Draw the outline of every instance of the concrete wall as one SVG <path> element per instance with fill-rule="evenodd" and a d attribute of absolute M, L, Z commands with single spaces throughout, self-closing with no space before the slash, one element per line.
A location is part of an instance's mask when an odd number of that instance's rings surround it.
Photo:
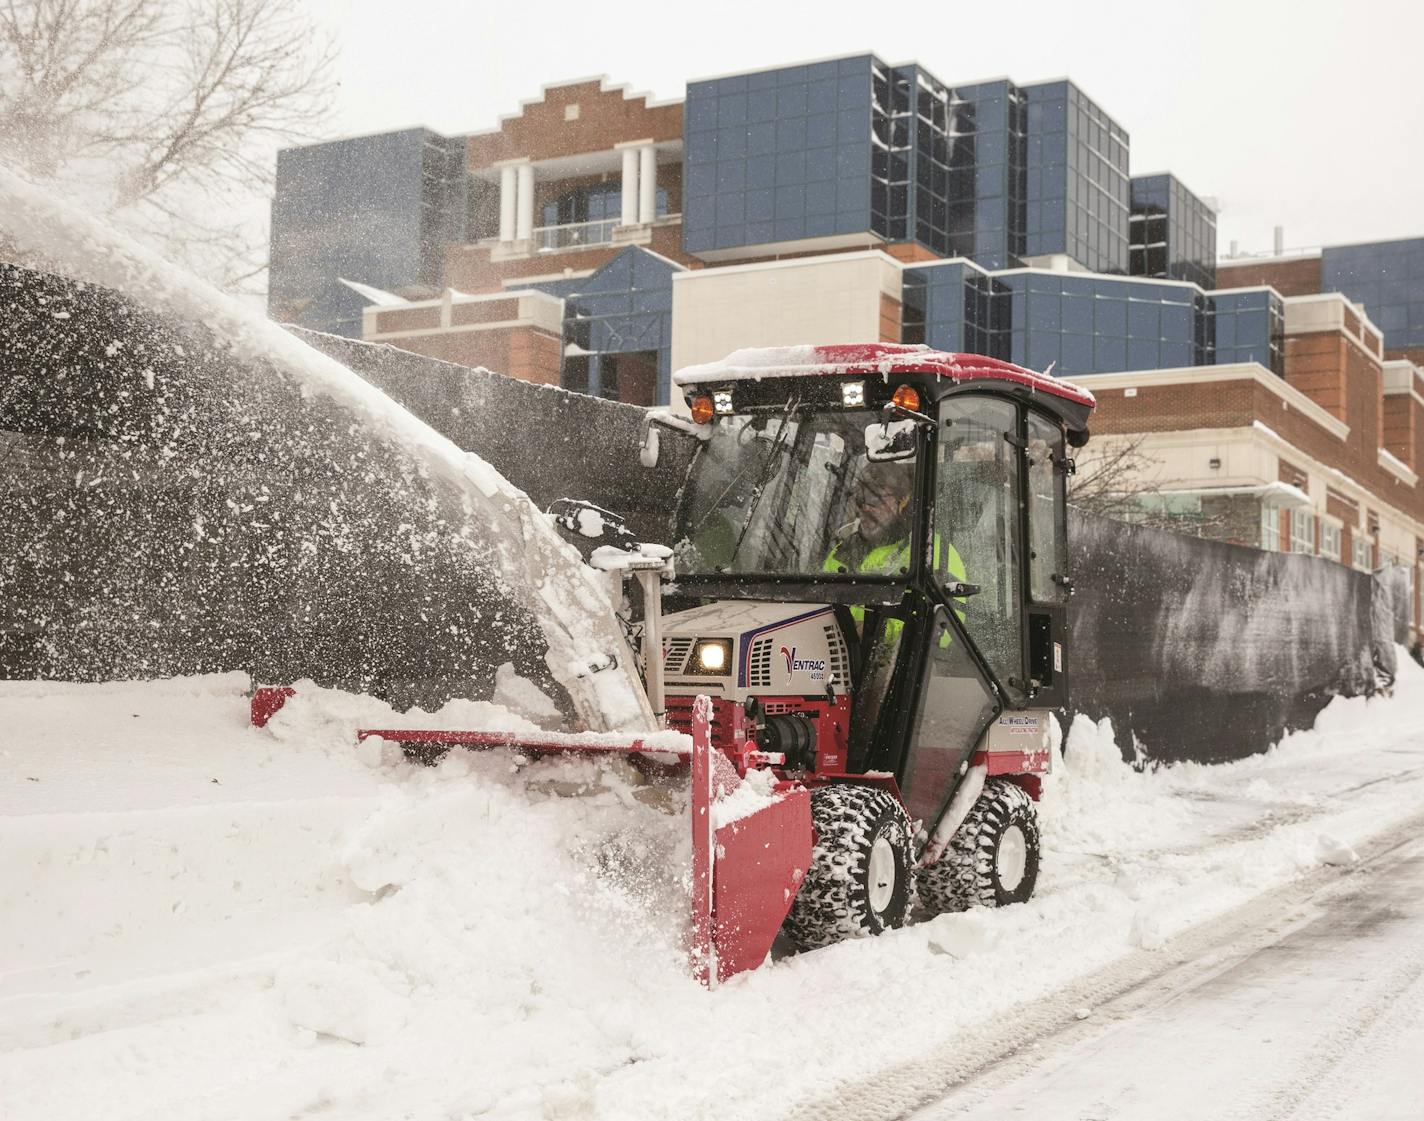
<path fill-rule="evenodd" d="M 885 254 L 873 251 L 686 272 L 673 276 L 673 369 L 717 360 L 742 347 L 899 341 L 900 267 Z"/>

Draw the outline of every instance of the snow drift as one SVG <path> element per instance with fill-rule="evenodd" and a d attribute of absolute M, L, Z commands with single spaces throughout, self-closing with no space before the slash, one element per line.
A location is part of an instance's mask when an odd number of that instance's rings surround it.
<path fill-rule="evenodd" d="M 708 993 L 688 977 L 683 956 L 688 864 L 686 816 L 656 810 L 644 789 L 586 761 L 520 761 L 505 753 L 453 755 L 437 769 L 413 767 L 394 750 L 354 751 L 350 729 L 391 717 L 379 701 L 306 686 L 264 731 L 246 726 L 245 681 L 236 675 L 128 685 L 0 684 L 0 831 L 0 1050 L 0 1092 L 8 1121 L 77 1117 L 275 1120 L 309 1113 L 350 1119 L 503 1117 L 772 1119 L 793 1113 L 834 1115 L 852 1091 L 879 1117 L 902 1111 L 936 1070 L 927 1058 L 1125 955 L 1154 952 L 1191 925 L 1345 855 L 1368 837 L 1417 812 L 1424 786 L 1424 673 L 1405 659 L 1396 696 L 1333 700 L 1312 730 L 1240 763 L 1139 772 L 1124 763 L 1110 723 L 1073 720 L 1041 805 L 1045 852 L 1038 897 L 1022 907 L 942 916 L 883 936 L 779 960 Z M 816 1062 L 727 1068 L 728 1046 L 815 1052 Z M 510 707 L 452 708 L 424 719 L 522 727 L 531 716 Z M 510 687 L 509 706 L 538 707 L 531 692 Z M 584 798 L 554 797 L 552 788 L 585 785 Z"/>

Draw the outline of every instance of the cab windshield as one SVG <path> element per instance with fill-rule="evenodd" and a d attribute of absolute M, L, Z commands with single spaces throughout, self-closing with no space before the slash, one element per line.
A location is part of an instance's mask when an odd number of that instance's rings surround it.
<path fill-rule="evenodd" d="M 864 574 L 897 575 L 908 571 L 913 510 L 914 459 L 868 462 L 864 434 L 876 415 L 863 411 L 788 412 L 781 415 L 738 415 L 721 418 L 692 463 L 679 511 L 677 569 L 687 574 L 808 575 Z"/>

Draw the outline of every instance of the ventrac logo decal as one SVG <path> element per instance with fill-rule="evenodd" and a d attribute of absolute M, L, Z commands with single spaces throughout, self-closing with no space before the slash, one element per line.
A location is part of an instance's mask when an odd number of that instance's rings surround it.
<path fill-rule="evenodd" d="M 797 646 L 788 647 L 784 645 L 780 647 L 780 653 L 785 661 L 788 678 L 798 672 L 807 672 L 812 680 L 824 680 L 826 663 L 824 659 L 801 659 L 797 657 Z"/>

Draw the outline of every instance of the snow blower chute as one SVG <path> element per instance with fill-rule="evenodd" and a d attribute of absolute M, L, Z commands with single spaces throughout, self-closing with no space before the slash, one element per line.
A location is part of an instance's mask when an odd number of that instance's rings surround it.
<path fill-rule="evenodd" d="M 695 432 L 700 441 L 680 494 L 671 550 L 630 541 L 615 517 L 590 504 L 562 500 L 550 513 L 569 531 L 619 537 L 619 546 L 596 549 L 590 563 L 643 583 L 643 676 L 651 709 L 667 729 L 622 736 L 366 730 L 417 750 L 423 745 L 676 756 L 693 783 L 694 969 L 710 983 L 761 964 L 777 937 L 802 950 L 903 925 L 915 899 L 926 913 L 1022 902 L 1033 893 L 1039 859 L 1035 804 L 1049 761 L 1049 710 L 1069 703 L 1066 481 L 1095 403 L 1091 394 L 1071 383 L 990 358 L 895 344 L 750 349 L 676 375 L 691 416 L 649 419 Z M 660 586 L 676 565 L 676 589 Z"/>

